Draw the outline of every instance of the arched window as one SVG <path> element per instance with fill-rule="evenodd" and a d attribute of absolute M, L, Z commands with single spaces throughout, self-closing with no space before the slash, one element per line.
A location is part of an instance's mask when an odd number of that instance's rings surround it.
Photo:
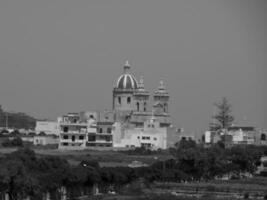
<path fill-rule="evenodd" d="M 130 104 L 131 102 L 131 97 L 127 97 L 127 103 Z"/>
<path fill-rule="evenodd" d="M 261 134 L 261 139 L 262 141 L 266 141 L 266 135 L 265 134 Z"/>
<path fill-rule="evenodd" d="M 121 106 L 121 97 L 118 97 L 118 102 Z"/>
<path fill-rule="evenodd" d="M 139 106 L 140 108 L 139 102 L 136 103 L 137 109 L 138 112 L 139 110 Z"/>
<path fill-rule="evenodd" d="M 109 126 L 107 129 L 107 133 L 111 133 L 112 131 L 112 130 Z"/>
<path fill-rule="evenodd" d="M 143 109 L 145 113 L 146 111 L 146 107 L 147 103 L 145 101 L 144 103 L 144 108 Z"/>

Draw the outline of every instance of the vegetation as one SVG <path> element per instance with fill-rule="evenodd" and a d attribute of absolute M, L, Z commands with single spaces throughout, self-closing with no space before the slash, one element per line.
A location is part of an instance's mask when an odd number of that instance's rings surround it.
<path fill-rule="evenodd" d="M 14 113 L 3 111 L 3 110 L 0 104 L 0 127 L 4 127 L 7 125 L 6 123 L 8 122 L 8 127 L 10 127 L 18 129 L 35 129 L 36 119 L 24 113 L 18 112 L 20 113 Z"/>
<path fill-rule="evenodd" d="M 7 138 L 2 142 L 2 146 L 5 147 L 21 147 L 23 146 L 23 142 L 21 138 L 17 136 L 11 139 Z"/>
<path fill-rule="evenodd" d="M 0 159 L 0 193 L 7 193 L 11 200 L 16 200 L 28 197 L 35 200 L 42 199 L 48 192 L 52 199 L 58 199 L 64 192 L 64 187 L 67 192 L 67 196 L 71 199 L 78 196 L 85 195 L 91 195 L 97 186 L 101 193 L 108 193 L 111 191 L 115 191 L 125 195 L 134 194 L 141 195 L 144 188 L 148 188 L 152 185 L 158 182 L 175 182 L 178 184 L 185 182 L 195 183 L 213 181 L 217 178 L 227 175 L 233 178 L 239 178 L 246 173 L 254 173 L 257 167 L 260 163 L 260 157 L 266 152 L 265 148 L 252 146 L 236 146 L 229 149 L 225 149 L 219 145 L 215 145 L 209 148 L 202 147 L 191 141 L 182 140 L 175 148 L 171 149 L 173 159 L 163 160 L 159 160 L 149 167 L 132 168 L 126 167 L 100 167 L 99 163 L 91 155 L 77 165 L 71 165 L 64 159 L 57 156 L 37 155 L 31 150 L 26 148 L 20 149 L 9 154 L 3 155 Z M 218 190 L 218 188 L 212 185 L 205 185 L 203 190 L 212 191 Z M 257 184 L 266 185 L 266 182 L 262 182 L 258 179 Z M 230 190 L 229 185 L 226 187 L 219 186 L 227 191 Z M 202 188 L 196 185 L 196 188 Z M 233 189 L 235 183 L 233 182 Z"/>
<path fill-rule="evenodd" d="M 222 102 L 215 103 L 214 105 L 217 109 L 218 113 L 213 116 L 213 119 L 216 121 L 210 125 L 210 128 L 211 130 L 226 129 L 230 126 L 231 126 L 234 121 L 234 118 L 232 114 L 232 107 L 230 103 L 228 102 L 227 98 L 223 97 L 221 101 Z"/>
<path fill-rule="evenodd" d="M 152 150 L 143 146 L 141 147 L 137 147 L 129 150 L 123 151 L 120 152 L 130 155 L 148 155 L 163 154 L 167 152 L 165 152 L 161 149 L 156 150 Z"/>

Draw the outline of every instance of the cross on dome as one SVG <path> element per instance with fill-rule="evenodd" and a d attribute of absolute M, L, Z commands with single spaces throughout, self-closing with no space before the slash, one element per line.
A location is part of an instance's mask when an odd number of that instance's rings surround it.
<path fill-rule="evenodd" d="M 165 88 L 163 80 L 160 80 L 160 83 L 159 90 L 165 90 Z"/>
<path fill-rule="evenodd" d="M 129 61 L 127 59 L 124 66 L 130 67 Z"/>
<path fill-rule="evenodd" d="M 127 59 L 124 65 L 124 72 L 125 74 L 129 73 L 131 67 L 128 60 Z"/>

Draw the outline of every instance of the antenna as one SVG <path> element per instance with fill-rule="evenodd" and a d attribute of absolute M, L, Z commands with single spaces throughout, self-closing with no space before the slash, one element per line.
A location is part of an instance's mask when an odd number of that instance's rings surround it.
<path fill-rule="evenodd" d="M 8 113 L 6 111 L 6 129 L 8 129 Z"/>

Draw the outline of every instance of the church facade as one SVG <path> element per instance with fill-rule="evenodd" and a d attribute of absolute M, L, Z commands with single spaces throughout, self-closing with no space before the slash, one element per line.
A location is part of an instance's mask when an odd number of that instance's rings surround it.
<path fill-rule="evenodd" d="M 159 122 L 160 127 L 169 127 L 171 124 L 171 120 L 169 112 L 169 100 L 170 96 L 164 85 L 163 81 L 160 81 L 159 87 L 157 89 L 152 95 L 145 89 L 143 77 L 141 77 L 139 83 L 136 79 L 130 72 L 130 66 L 127 60 L 124 66 L 123 74 L 119 77 L 113 90 L 113 111 L 115 115 L 115 120 L 122 123 L 126 123 L 132 127 L 143 127 L 145 122 L 151 118 L 153 111 L 153 115 Z M 150 106 L 153 109 L 149 110 Z"/>
<path fill-rule="evenodd" d="M 163 81 L 161 81 L 157 89 L 151 94 L 145 89 L 143 77 L 141 77 L 139 83 L 130 70 L 130 66 L 127 61 L 124 66 L 123 74 L 119 77 L 113 90 L 113 107 L 114 119 L 115 119 L 113 127 L 113 147 L 124 147 L 128 148 L 141 147 L 145 147 L 153 149 L 165 149 L 174 145 L 178 140 L 178 136 L 175 128 L 172 127 L 171 122 L 171 118 L 169 112 L 169 101 L 170 97 L 168 92 L 164 85 Z"/>

